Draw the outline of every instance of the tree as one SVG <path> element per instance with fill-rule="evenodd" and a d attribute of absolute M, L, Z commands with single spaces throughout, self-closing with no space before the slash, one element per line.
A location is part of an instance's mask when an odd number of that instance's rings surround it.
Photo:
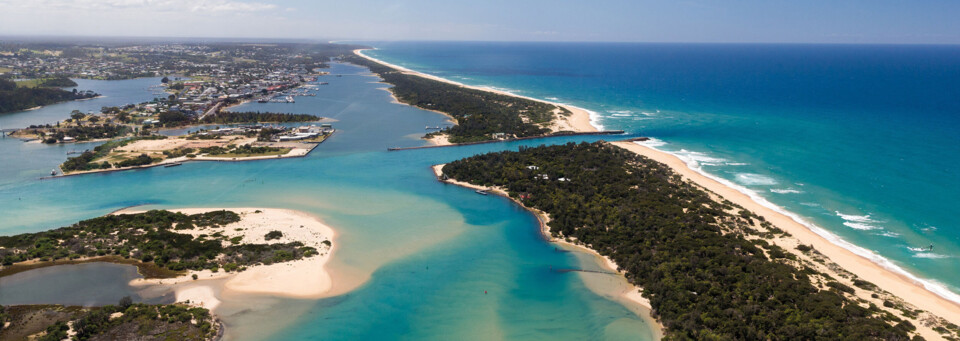
<path fill-rule="evenodd" d="M 133 303 L 131 297 L 129 296 L 124 296 L 119 300 L 118 305 L 120 307 L 125 310 L 127 308 Z"/>
<path fill-rule="evenodd" d="M 168 77 L 167 78 L 166 76 L 161 79 L 161 83 L 166 84 L 170 81 Z"/>
<path fill-rule="evenodd" d="M 70 115 L 71 118 L 77 121 L 78 121 L 84 118 L 86 115 L 81 112 L 78 110 L 73 110 Z"/>

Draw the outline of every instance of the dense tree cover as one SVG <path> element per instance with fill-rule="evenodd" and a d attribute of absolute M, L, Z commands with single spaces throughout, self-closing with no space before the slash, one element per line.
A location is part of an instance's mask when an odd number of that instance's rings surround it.
<path fill-rule="evenodd" d="M 158 114 L 158 120 L 161 125 L 166 127 L 179 126 L 191 123 L 194 119 L 192 117 L 186 114 L 179 111 L 166 111 Z"/>
<path fill-rule="evenodd" d="M 43 137 L 43 142 L 49 144 L 63 142 L 65 136 L 73 137 L 77 141 L 86 141 L 96 139 L 113 138 L 125 135 L 130 132 L 130 128 L 122 125 L 108 124 L 100 125 L 72 126 L 67 128 L 51 129 L 46 129 L 42 130 L 34 129 L 33 132 L 38 133 L 49 131 L 54 134 Z M 26 132 L 30 132 L 29 128 Z"/>
<path fill-rule="evenodd" d="M 443 169 L 444 174 L 458 180 L 486 186 L 500 186 L 525 205 L 546 212 L 550 217 L 550 232 L 558 237 L 578 241 L 615 261 L 631 282 L 643 287 L 643 296 L 649 299 L 655 316 L 664 324 L 666 340 L 705 339 L 780 340 L 845 339 L 907 340 L 912 326 L 894 316 L 882 313 L 876 306 L 864 307 L 842 293 L 848 289 L 835 285 L 822 286 L 811 277 L 816 271 L 809 268 L 798 269 L 783 260 L 794 256 L 756 237 L 760 233 L 751 222 L 760 218 L 745 210 L 736 215 L 728 213 L 737 209 L 730 204 L 713 201 L 706 192 L 685 182 L 667 166 L 608 144 L 600 142 L 522 149 L 518 152 L 502 152 L 476 156 L 449 163 Z M 775 227 L 763 221 L 762 225 L 774 231 Z"/>
<path fill-rule="evenodd" d="M 42 106 L 65 101 L 96 97 L 98 94 L 91 92 L 66 91 L 61 89 L 40 87 L 32 88 L 18 87 L 14 81 L 0 78 L 0 113 L 4 113 L 24 110 L 38 106 Z"/>
<path fill-rule="evenodd" d="M 208 309 L 178 304 L 152 305 L 133 302 L 126 296 L 119 304 L 100 307 L 67 307 L 56 305 L 28 305 L 0 307 L 0 311 L 7 311 L 6 318 L 0 321 L 0 339 L 29 339 L 26 337 L 43 331 L 47 332 L 35 340 L 41 341 L 82 340 L 211 340 L 217 337 L 218 324 Z M 70 337 L 68 333 L 71 329 L 74 335 Z M 3 322 L 10 322 L 5 328 Z"/>
<path fill-rule="evenodd" d="M 323 118 L 315 115 L 266 112 L 229 112 L 225 111 L 214 115 L 208 115 L 199 123 L 208 124 L 221 124 L 244 123 L 274 123 L 297 122 L 307 122 L 318 121 Z"/>
<path fill-rule="evenodd" d="M 46 87 L 73 87 L 78 85 L 77 83 L 70 79 L 66 77 L 55 77 L 53 78 L 47 78 L 42 80 L 39 84 L 39 86 Z"/>
<path fill-rule="evenodd" d="M 551 104 L 479 90 L 471 89 L 451 84 L 403 73 L 383 65 L 355 55 L 350 55 L 344 60 L 366 67 L 383 78 L 385 82 L 393 85 L 392 91 L 399 101 L 425 109 L 447 113 L 456 119 L 457 125 L 447 130 L 451 142 L 457 143 L 490 140 L 495 133 L 504 133 L 508 137 L 525 137 L 549 134 L 549 130 L 537 124 L 550 123 L 555 117 L 554 111 L 560 109 Z"/>
<path fill-rule="evenodd" d="M 240 217 L 234 212 L 225 210 L 190 215 L 160 210 L 152 210 L 145 213 L 112 215 L 85 220 L 68 227 L 42 232 L 0 237 L 0 259 L 5 266 L 32 260 L 42 261 L 113 255 L 135 259 L 174 271 L 224 268 L 229 271 L 257 264 L 268 264 L 310 257 L 318 253 L 316 248 L 305 246 L 300 242 L 265 244 L 244 244 L 232 243 L 220 232 L 195 236 L 175 231 L 179 230 L 220 226 L 239 221 Z"/>
<path fill-rule="evenodd" d="M 124 160 L 116 163 L 115 166 L 119 168 L 139 166 L 148 165 L 155 162 L 160 161 L 160 160 L 152 158 L 146 154 L 141 154 L 136 157 L 131 159 Z"/>

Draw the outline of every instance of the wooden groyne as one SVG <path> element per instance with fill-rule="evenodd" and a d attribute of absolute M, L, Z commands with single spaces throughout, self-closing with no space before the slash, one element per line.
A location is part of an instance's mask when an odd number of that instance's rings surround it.
<path fill-rule="evenodd" d="M 492 140 L 472 142 L 458 143 L 443 145 L 432 145 L 412 147 L 399 147 L 387 148 L 388 151 L 396 151 L 422 149 L 432 148 L 451 147 L 473 145 L 508 142 L 537 139 L 557 137 L 579 136 L 598 135 L 617 135 L 626 133 L 622 130 L 607 130 L 609 131 L 585 132 L 579 132 L 557 133 L 549 135 L 525 137 L 500 140 Z"/>

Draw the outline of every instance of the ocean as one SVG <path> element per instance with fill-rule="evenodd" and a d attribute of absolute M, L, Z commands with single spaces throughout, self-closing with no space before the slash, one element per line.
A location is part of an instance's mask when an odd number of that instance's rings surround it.
<path fill-rule="evenodd" d="M 645 144 L 677 155 L 694 168 L 710 174 L 770 205 L 783 210 L 839 243 L 890 268 L 912 274 L 935 291 L 954 300 L 960 300 L 960 220 L 954 208 L 960 186 L 960 72 L 960 46 L 715 44 L 562 43 L 417 42 L 374 42 L 376 49 L 365 54 L 411 69 L 471 85 L 491 87 L 521 95 L 579 106 L 594 112 L 593 123 L 605 129 L 620 129 L 654 138 Z"/>

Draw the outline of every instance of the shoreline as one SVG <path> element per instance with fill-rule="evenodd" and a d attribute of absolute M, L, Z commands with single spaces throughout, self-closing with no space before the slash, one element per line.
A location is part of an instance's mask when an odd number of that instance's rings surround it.
<path fill-rule="evenodd" d="M 287 154 L 260 156 L 236 157 L 199 157 L 191 158 L 184 156 L 162 160 L 159 162 L 147 165 L 105 169 L 98 169 L 66 173 L 60 172 L 62 174 L 43 177 L 40 180 L 61 178 L 91 174 L 109 173 L 153 168 L 163 166 L 181 165 L 190 162 L 241 162 L 282 159 L 297 158 L 302 158 L 307 156 L 321 144 L 319 143 L 312 143 L 310 149 L 292 148 Z M 59 170 L 60 165 L 56 166 Z"/>
<path fill-rule="evenodd" d="M 890 269 L 841 245 L 839 245 L 797 219 L 761 203 L 750 195 L 724 183 L 713 176 L 704 174 L 689 167 L 685 162 L 675 155 L 633 142 L 613 142 L 614 145 L 664 164 L 688 180 L 714 194 L 741 206 L 750 211 L 763 217 L 775 226 L 787 232 L 796 240 L 803 244 L 810 245 L 840 267 L 864 280 L 871 282 L 881 289 L 906 302 L 954 323 L 960 322 L 960 304 L 928 289 L 922 281 Z M 791 247 L 784 247 L 785 250 L 803 257 L 802 253 Z"/>
<path fill-rule="evenodd" d="M 620 293 L 618 298 L 645 308 L 647 314 L 636 314 L 651 325 L 658 328 L 650 328 L 658 340 L 663 337 L 664 326 L 656 319 L 651 316 L 652 306 L 649 300 L 640 294 L 643 289 L 627 281 L 624 273 L 614 261 L 590 248 L 553 237 L 548 224 L 551 218 L 545 212 L 529 207 L 511 197 L 508 193 L 499 188 L 490 188 L 450 179 L 445 179 L 442 169 L 445 164 L 431 165 L 431 169 L 437 180 L 441 182 L 471 189 L 486 191 L 508 199 L 534 215 L 538 219 L 540 236 L 547 242 L 557 244 L 565 248 L 580 251 L 594 258 L 598 265 L 614 273 L 631 288 Z M 580 278 L 586 282 L 586 278 Z"/>
<path fill-rule="evenodd" d="M 646 156 L 665 164 L 678 173 L 688 178 L 695 178 L 698 185 L 709 189 L 716 193 L 725 193 L 724 197 L 764 217 L 773 216 L 780 218 L 774 225 L 788 231 L 794 236 L 803 235 L 802 241 L 812 245 L 830 260 L 838 264 L 841 268 L 875 284 L 882 289 L 911 304 L 922 307 L 931 313 L 955 323 L 960 323 L 960 295 L 914 275 L 879 255 L 838 238 L 827 230 L 808 223 L 791 212 L 768 206 L 774 206 L 758 195 L 745 193 L 730 185 L 715 176 L 691 168 L 674 154 L 636 143 L 626 142 L 613 143 L 639 155 Z M 538 101 L 568 108 L 575 107 L 518 95 L 492 88 L 471 86 L 454 81 L 412 70 L 371 57 L 361 53 L 366 49 L 358 49 L 353 52 L 364 58 L 390 67 L 405 73 L 468 88 Z M 594 126 L 595 120 L 586 109 L 576 108 L 588 112 L 588 131 L 596 131 L 598 127 Z M 584 129 L 581 118 L 581 124 L 573 125 L 576 129 Z M 792 225 L 790 230 L 779 225 Z M 794 253 L 798 253 L 797 249 L 787 249 Z"/>
<path fill-rule="evenodd" d="M 275 230 L 282 231 L 284 236 L 274 242 L 300 241 L 307 245 L 316 247 L 320 253 L 311 257 L 298 260 L 271 264 L 250 266 L 245 271 L 228 273 L 224 271 L 214 272 L 210 270 L 188 271 L 183 275 L 175 278 L 153 279 L 138 278 L 128 282 L 130 286 L 143 288 L 156 287 L 168 289 L 174 293 L 177 302 L 189 301 L 209 309 L 214 312 L 221 302 L 239 294 L 251 294 L 302 299 L 319 299 L 332 294 L 333 280 L 326 266 L 337 248 L 335 243 L 328 248 L 323 247 L 321 239 L 334 242 L 337 232 L 317 217 L 304 212 L 286 209 L 266 208 L 179 208 L 168 211 L 192 214 L 222 210 L 235 211 L 243 217 L 241 221 L 216 228 L 223 229 L 223 234 L 236 234 L 244 237 L 244 242 L 264 243 L 264 231 Z M 110 214 L 125 214 L 144 212 L 138 206 L 117 211 Z M 203 233 L 196 230 L 183 230 L 184 233 Z"/>
<path fill-rule="evenodd" d="M 394 69 L 406 74 L 413 75 L 432 80 L 462 87 L 470 89 L 489 92 L 507 96 L 515 97 L 552 105 L 569 110 L 572 115 L 566 116 L 556 113 L 558 119 L 548 127 L 554 132 L 563 131 L 565 130 L 579 132 L 590 132 L 601 131 L 594 125 L 597 115 L 589 110 L 568 104 L 563 104 L 535 98 L 514 94 L 509 92 L 486 87 L 473 86 L 416 71 L 397 65 L 389 63 L 373 57 L 368 56 L 362 53 L 366 49 L 358 49 L 353 51 L 358 56 Z M 451 117 L 445 113 L 440 113 L 446 116 Z M 398 100 L 393 95 L 394 101 Z"/>

